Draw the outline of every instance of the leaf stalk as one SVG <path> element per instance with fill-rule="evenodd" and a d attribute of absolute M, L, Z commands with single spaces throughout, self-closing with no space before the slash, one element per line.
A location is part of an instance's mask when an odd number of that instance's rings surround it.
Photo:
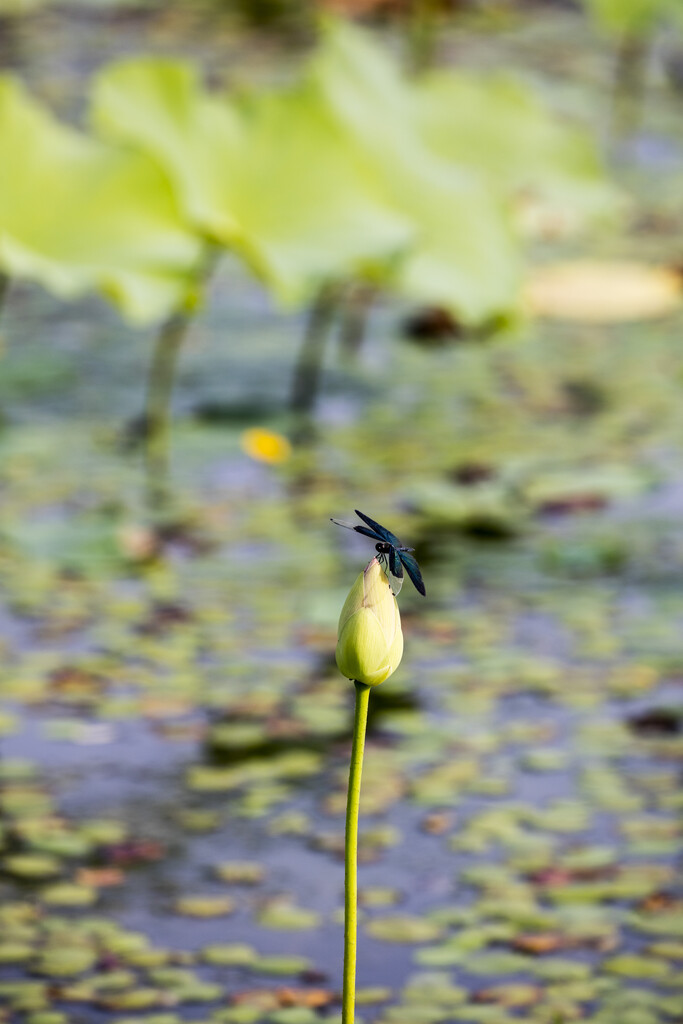
<path fill-rule="evenodd" d="M 358 827 L 361 781 L 370 691 L 369 685 L 355 681 L 356 694 L 351 758 L 350 765 L 347 801 L 345 838 L 345 895 L 342 1024 L 353 1024 L 355 1011 L 356 966 L 357 952 L 357 892 Z"/>

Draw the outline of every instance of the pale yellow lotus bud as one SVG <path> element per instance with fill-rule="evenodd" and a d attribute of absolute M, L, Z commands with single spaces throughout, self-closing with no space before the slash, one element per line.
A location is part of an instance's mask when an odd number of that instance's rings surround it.
<path fill-rule="evenodd" d="M 378 685 L 387 679 L 399 665 L 403 651 L 403 639 L 398 606 L 385 572 L 375 557 L 355 581 L 342 609 L 339 621 L 336 660 L 338 667 L 344 676 L 370 686 Z"/>

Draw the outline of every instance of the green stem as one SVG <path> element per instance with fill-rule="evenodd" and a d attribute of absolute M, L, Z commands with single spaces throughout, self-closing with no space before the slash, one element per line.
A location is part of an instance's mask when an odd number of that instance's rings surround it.
<path fill-rule="evenodd" d="M 645 83 L 645 75 L 649 45 L 649 38 L 638 39 L 630 35 L 624 35 L 618 44 L 615 61 L 613 112 L 613 133 L 617 138 L 621 137 L 636 129 L 638 118 L 638 107 L 643 95 Z"/>
<path fill-rule="evenodd" d="M 179 353 L 195 313 L 189 308 L 175 313 L 165 322 L 155 340 L 153 352 L 148 372 L 144 419 L 145 425 L 145 452 L 146 496 L 148 509 L 153 513 L 161 512 L 167 503 L 170 492 L 170 443 L 171 399 Z M 220 250 L 212 244 L 207 242 L 198 276 L 198 287 L 206 289 L 220 255 Z"/>
<path fill-rule="evenodd" d="M 371 295 L 369 291 L 360 287 L 353 290 L 346 298 L 341 310 L 341 320 L 339 340 L 342 359 L 349 364 L 356 359 L 361 348 L 367 331 L 368 314 L 371 303 Z"/>
<path fill-rule="evenodd" d="M 0 273 L 0 313 L 1 313 L 6 299 L 9 288 L 9 276 L 1 272 Z"/>
<path fill-rule="evenodd" d="M 179 353 L 193 316 L 191 312 L 179 312 L 170 317 L 162 327 L 156 339 L 148 375 L 145 408 L 145 458 L 147 502 L 149 510 L 158 512 L 167 502 L 169 491 L 170 431 L 170 401 Z"/>
<path fill-rule="evenodd" d="M 438 0 L 413 0 L 411 8 L 410 41 L 410 62 L 413 73 L 420 73 L 434 66 L 438 33 Z"/>
<path fill-rule="evenodd" d="M 338 289 L 331 286 L 324 286 L 320 289 L 311 309 L 307 326 L 303 341 L 295 367 L 290 400 L 290 407 L 293 413 L 308 418 L 313 411 L 319 388 L 325 342 L 338 306 Z"/>
<path fill-rule="evenodd" d="M 355 680 L 356 697 L 351 758 L 347 802 L 345 842 L 345 907 L 342 1024 L 353 1024 L 355 1008 L 357 929 L 357 869 L 358 823 L 362 769 L 369 701 L 370 687 Z"/>

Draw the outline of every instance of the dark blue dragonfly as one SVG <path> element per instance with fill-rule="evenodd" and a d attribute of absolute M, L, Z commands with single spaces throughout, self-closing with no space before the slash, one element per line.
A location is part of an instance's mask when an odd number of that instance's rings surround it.
<path fill-rule="evenodd" d="M 375 546 L 379 556 L 379 560 L 399 584 L 395 591 L 397 593 L 403 580 L 404 568 L 415 587 L 420 594 L 425 596 L 426 592 L 421 573 L 417 561 L 411 553 L 414 549 L 404 546 L 396 536 L 378 523 L 358 510 L 355 510 L 356 514 L 366 525 L 355 525 L 332 519 L 334 523 L 363 535 L 369 537 L 377 542 Z"/>

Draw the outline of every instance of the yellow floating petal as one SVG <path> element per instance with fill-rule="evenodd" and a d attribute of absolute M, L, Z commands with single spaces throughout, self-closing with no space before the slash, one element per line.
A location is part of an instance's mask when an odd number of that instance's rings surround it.
<path fill-rule="evenodd" d="M 243 433 L 241 439 L 241 445 L 246 454 L 258 461 L 274 464 L 287 461 L 291 454 L 291 445 L 287 438 L 280 434 L 261 428 L 252 428 Z"/>
<path fill-rule="evenodd" d="M 673 269 L 631 261 L 604 262 L 600 261 L 578 260 L 535 269 L 531 274 L 524 290 L 524 297 L 527 308 L 538 316 L 588 323 L 612 323 L 643 320 L 668 315 L 680 307 L 683 291 L 683 277 Z"/>

